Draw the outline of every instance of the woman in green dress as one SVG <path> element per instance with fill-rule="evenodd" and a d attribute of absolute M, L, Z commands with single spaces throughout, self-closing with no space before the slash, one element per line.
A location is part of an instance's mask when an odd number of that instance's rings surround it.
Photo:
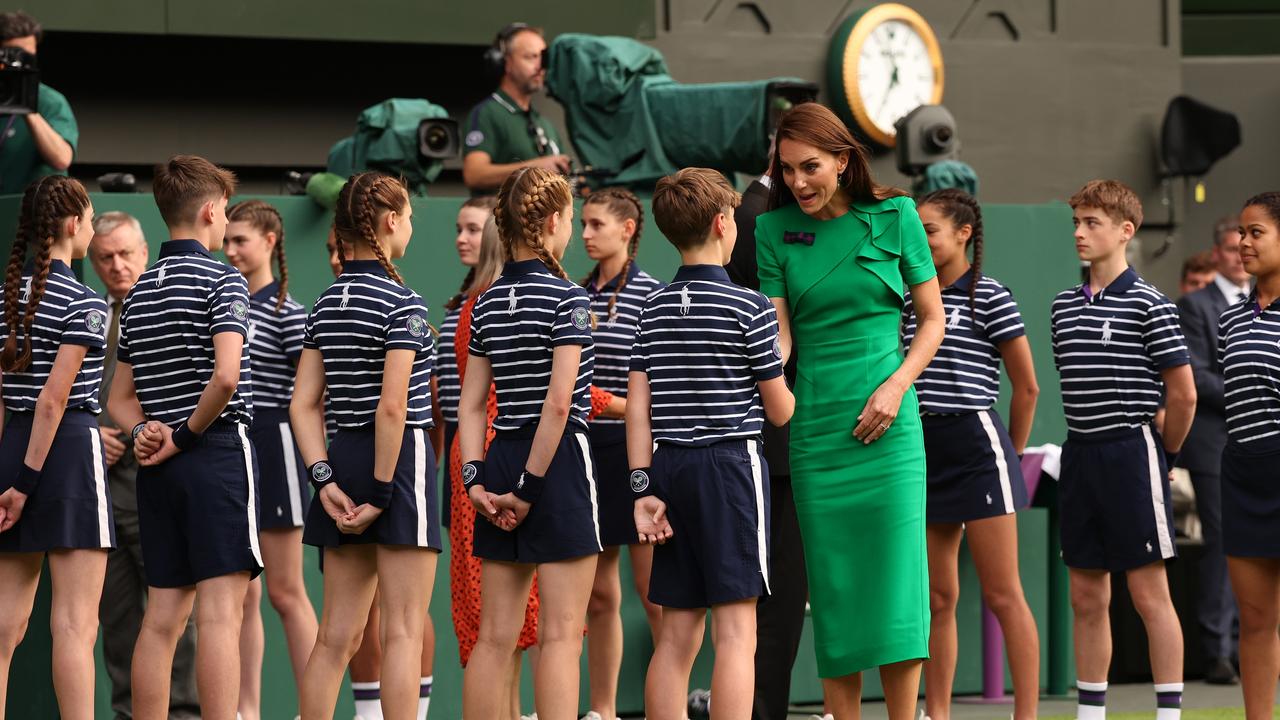
<path fill-rule="evenodd" d="M 910 720 L 915 712 L 921 662 L 928 655 L 929 604 L 925 533 L 926 470 L 922 430 L 913 383 L 932 358 L 944 334 L 944 311 L 926 236 L 910 197 L 872 182 L 864 151 L 834 114 L 823 106 L 808 102 L 789 111 L 779 123 L 770 173 L 772 210 L 756 219 L 760 289 L 777 307 L 783 356 L 797 352 L 796 409 L 791 426 L 791 468 L 808 572 L 818 668 L 830 710 L 837 720 L 859 717 L 862 670 L 879 667 L 890 719 Z M 904 359 L 898 335 L 905 286 L 909 288 L 919 324 L 917 334 Z"/>

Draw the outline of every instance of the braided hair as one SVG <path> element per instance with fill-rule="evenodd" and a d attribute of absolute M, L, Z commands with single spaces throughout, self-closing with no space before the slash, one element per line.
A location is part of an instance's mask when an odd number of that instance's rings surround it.
<path fill-rule="evenodd" d="M 983 222 L 979 203 L 973 196 L 962 190 L 954 188 L 947 188 L 932 192 L 918 199 L 917 206 L 931 205 L 937 207 L 957 230 L 967 225 L 972 229 L 965 248 L 973 247 L 973 258 L 969 272 L 970 277 L 969 302 L 971 313 L 976 312 L 976 291 L 981 272 L 983 257 Z"/>
<path fill-rule="evenodd" d="M 51 249 L 63 231 L 62 225 L 66 218 L 83 216 L 91 206 L 85 187 L 77 180 L 62 176 L 48 176 L 29 184 L 23 195 L 16 235 L 13 242 L 4 282 L 4 320 L 8 330 L 0 355 L 0 370 L 7 372 L 21 372 L 30 366 L 32 352 L 31 331 L 33 320 L 44 293 L 51 263 L 50 258 Z M 34 268 L 29 295 L 20 319 L 19 310 L 19 295 L 25 259 L 29 250 L 34 250 Z M 19 323 L 22 331 L 23 343 L 20 351 L 18 346 Z"/>
<path fill-rule="evenodd" d="M 285 255 L 283 219 L 277 209 L 262 200 L 248 200 L 237 203 L 227 210 L 228 222 L 244 221 L 263 234 L 274 233 L 276 238 L 273 256 L 278 266 L 279 282 L 276 305 L 276 313 L 282 309 L 287 296 L 288 278 Z"/>
<path fill-rule="evenodd" d="M 620 273 L 618 282 L 608 304 L 607 317 L 611 318 L 614 314 L 617 300 L 628 279 L 629 271 L 637 253 L 643 224 L 643 211 L 639 200 L 631 191 L 621 188 L 607 188 L 593 192 L 584 202 L 584 206 L 602 204 L 616 218 L 624 222 L 629 219 L 635 221 L 635 229 L 628 243 L 628 255 Z M 591 280 L 590 274 L 579 283 L 586 287 Z M 598 264 L 593 274 L 599 271 Z"/>
<path fill-rule="evenodd" d="M 464 298 L 472 288 L 476 280 L 477 270 L 474 266 L 469 269 L 457 294 L 446 303 L 445 308 L 450 311 L 457 309 L 461 306 Z M 491 214 L 498 201 L 494 196 L 471 197 L 463 203 L 460 209 L 473 208 L 484 210 L 487 214 Z"/>
<path fill-rule="evenodd" d="M 407 190 L 400 180 L 376 171 L 368 171 L 353 175 L 343 187 L 338 198 L 333 225 L 341 259 L 346 260 L 345 246 L 349 244 L 353 248 L 360 244 L 367 245 L 389 276 L 400 285 L 405 284 L 397 269 L 390 261 L 378 241 L 376 229 L 379 218 L 386 212 L 402 212 L 409 202 Z"/>
<path fill-rule="evenodd" d="M 563 176 L 543 168 L 525 167 L 510 175 L 500 188 L 494 213 L 505 256 L 509 260 L 514 259 L 517 242 L 533 251 L 546 267 L 557 277 L 567 280 L 567 275 L 560 263 L 545 246 L 542 229 L 548 218 L 571 204 L 572 197 L 569 185 Z"/>

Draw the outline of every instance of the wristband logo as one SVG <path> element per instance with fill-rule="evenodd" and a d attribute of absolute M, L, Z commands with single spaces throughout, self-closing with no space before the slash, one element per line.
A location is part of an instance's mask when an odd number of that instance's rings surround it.
<path fill-rule="evenodd" d="M 328 481 L 332 478 L 333 474 L 332 468 L 326 463 L 321 462 L 316 464 L 312 470 L 312 479 L 318 483 L 324 483 Z"/>
<path fill-rule="evenodd" d="M 416 314 L 409 317 L 406 323 L 409 334 L 414 337 L 421 338 L 425 336 L 427 323 L 422 316 Z"/>
<path fill-rule="evenodd" d="M 245 321 L 248 316 L 248 305 L 243 299 L 234 299 L 230 305 L 230 311 L 233 317 L 240 321 Z"/>
<path fill-rule="evenodd" d="M 105 318 L 101 312 L 94 310 L 88 312 L 84 318 L 84 322 L 89 331 L 95 334 L 100 334 L 104 326 L 104 322 Z"/>
<path fill-rule="evenodd" d="M 783 358 L 782 349 L 780 343 L 780 339 L 775 338 L 772 348 L 773 355 L 779 360 Z"/>
<path fill-rule="evenodd" d="M 630 478 L 631 489 L 637 493 L 645 491 L 649 487 L 650 479 L 647 473 L 642 470 L 636 470 L 631 473 Z"/>
<path fill-rule="evenodd" d="M 572 323 L 577 330 L 586 330 L 590 325 L 590 316 L 588 310 L 584 307 L 579 306 L 572 311 L 571 318 Z"/>
<path fill-rule="evenodd" d="M 476 479 L 478 472 L 477 467 L 471 463 L 467 463 L 462 466 L 461 471 L 462 479 L 464 485 L 469 485 Z"/>

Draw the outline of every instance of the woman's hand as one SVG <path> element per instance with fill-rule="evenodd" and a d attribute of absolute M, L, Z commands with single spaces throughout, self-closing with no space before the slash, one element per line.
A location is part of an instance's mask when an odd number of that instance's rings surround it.
<path fill-rule="evenodd" d="M 319 498 L 327 515 L 339 525 L 340 530 L 343 518 L 350 518 L 356 510 L 354 503 L 334 482 L 329 482 L 320 489 Z"/>
<path fill-rule="evenodd" d="M 28 496 L 15 488 L 10 488 L 0 495 L 0 532 L 4 532 L 12 528 L 21 518 L 23 509 Z"/>
<path fill-rule="evenodd" d="M 518 523 L 514 512 L 508 509 L 500 509 L 497 503 L 498 496 L 485 490 L 483 485 L 475 485 L 468 489 L 468 494 L 478 514 L 485 519 L 504 530 L 512 531 Z"/>
<path fill-rule="evenodd" d="M 897 417 L 906 387 L 891 376 L 871 395 L 858 418 L 859 422 L 853 430 L 853 435 L 865 444 L 869 444 L 883 436 Z"/>
<path fill-rule="evenodd" d="M 655 496 L 650 495 L 640 498 L 635 501 L 633 513 L 640 544 L 651 545 L 663 544 L 675 534 L 666 516 L 667 505 L 663 501 Z"/>
<path fill-rule="evenodd" d="M 366 503 L 357 507 L 350 513 L 339 517 L 336 522 L 339 530 L 345 534 L 361 534 L 382 514 L 383 510 L 372 505 Z"/>
<path fill-rule="evenodd" d="M 506 511 L 507 519 L 511 521 L 511 527 L 503 527 L 509 530 L 520 524 L 527 516 L 531 508 L 532 504 L 516 496 L 512 492 L 495 497 L 493 501 L 495 506 L 501 511 Z"/>

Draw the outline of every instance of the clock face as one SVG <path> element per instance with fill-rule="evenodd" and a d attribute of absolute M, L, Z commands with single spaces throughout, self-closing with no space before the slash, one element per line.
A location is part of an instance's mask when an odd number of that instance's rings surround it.
<path fill-rule="evenodd" d="M 859 51 L 857 76 L 859 97 L 870 121 L 884 134 L 893 136 L 895 122 L 920 105 L 929 103 L 933 95 L 936 75 L 925 42 L 919 33 L 902 21 L 892 20 L 878 24 L 871 32 Z"/>
<path fill-rule="evenodd" d="M 895 122 L 921 105 L 941 103 L 943 84 L 943 65 L 939 43 L 930 27 L 916 11 L 896 3 L 883 3 L 851 16 L 843 22 L 833 38 L 828 61 L 829 92 L 835 109 L 849 125 L 857 128 L 863 136 L 884 147 L 893 147 L 896 139 Z"/>

